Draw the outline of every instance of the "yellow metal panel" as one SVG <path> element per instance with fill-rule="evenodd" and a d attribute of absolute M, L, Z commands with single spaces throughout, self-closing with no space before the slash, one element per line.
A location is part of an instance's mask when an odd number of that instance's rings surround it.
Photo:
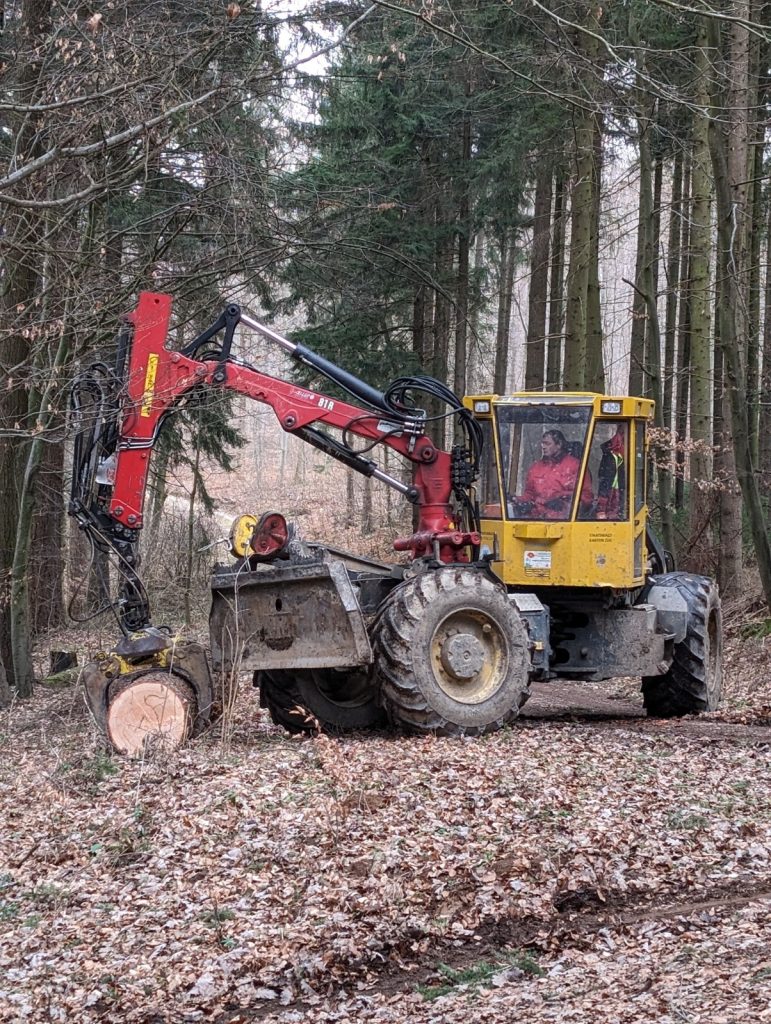
<path fill-rule="evenodd" d="M 492 567 L 508 586 L 558 586 L 628 588 L 640 585 L 644 577 L 634 572 L 633 557 L 634 534 L 639 530 L 633 521 L 621 522 L 516 523 L 482 520 L 482 542 L 498 552 L 499 560 Z"/>

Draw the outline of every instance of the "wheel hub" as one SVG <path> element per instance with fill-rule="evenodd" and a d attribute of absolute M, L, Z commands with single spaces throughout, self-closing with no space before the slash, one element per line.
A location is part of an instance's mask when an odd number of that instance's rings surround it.
<path fill-rule="evenodd" d="M 434 678 L 446 695 L 463 704 L 478 704 L 490 698 L 499 688 L 507 670 L 508 660 L 508 644 L 497 622 L 482 610 L 471 607 L 457 609 L 444 618 L 435 629 L 431 642 L 431 655 Z"/>
<path fill-rule="evenodd" d="M 459 633 L 447 638 L 442 645 L 440 658 L 442 665 L 448 674 L 458 680 L 463 681 L 472 679 L 483 667 L 485 654 L 481 643 L 476 637 L 469 633 Z"/>

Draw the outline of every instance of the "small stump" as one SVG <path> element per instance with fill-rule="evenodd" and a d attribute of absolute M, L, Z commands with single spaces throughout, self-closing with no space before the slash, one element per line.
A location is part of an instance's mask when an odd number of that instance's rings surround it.
<path fill-rule="evenodd" d="M 106 717 L 107 735 L 116 750 L 131 757 L 138 757 L 152 749 L 172 750 L 182 745 L 190 736 L 197 713 L 195 696 L 191 687 L 179 677 L 166 672 L 158 671 L 146 674 L 126 682 L 110 701 Z"/>
<path fill-rule="evenodd" d="M 53 676 L 77 667 L 77 656 L 75 652 L 50 650 L 50 667 L 48 675 Z"/>

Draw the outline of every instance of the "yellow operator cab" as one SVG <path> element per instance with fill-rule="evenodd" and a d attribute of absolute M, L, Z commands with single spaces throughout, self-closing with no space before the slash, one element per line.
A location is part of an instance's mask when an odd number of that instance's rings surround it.
<path fill-rule="evenodd" d="M 492 553 L 495 571 L 509 587 L 535 587 L 545 586 L 632 589 L 644 585 L 648 553 L 646 549 L 647 503 L 646 477 L 647 451 L 646 429 L 653 415 L 653 401 L 641 398 L 583 393 L 538 393 L 469 396 L 463 400 L 482 425 L 485 443 L 478 492 L 482 523 L 483 545 Z"/>

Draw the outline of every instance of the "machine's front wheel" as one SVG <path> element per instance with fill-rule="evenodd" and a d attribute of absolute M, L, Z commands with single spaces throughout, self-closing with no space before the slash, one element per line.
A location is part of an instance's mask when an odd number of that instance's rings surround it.
<path fill-rule="evenodd" d="M 330 668 L 288 672 L 277 670 L 255 672 L 254 682 L 260 689 L 260 702 L 269 712 L 274 723 L 280 725 L 293 734 L 312 733 L 317 730 L 316 721 L 324 732 L 339 733 L 371 728 L 385 724 L 385 715 L 377 700 L 368 669 L 334 669 Z M 310 714 L 306 715 L 297 709 L 304 709 Z"/>
<path fill-rule="evenodd" d="M 526 628 L 503 589 L 479 569 L 457 566 L 426 571 L 395 588 L 381 607 L 372 634 L 376 670 L 381 688 L 381 697 L 392 721 L 411 732 L 450 735 L 478 735 L 494 731 L 515 718 L 528 695 L 530 660 Z"/>
<path fill-rule="evenodd" d="M 675 645 L 673 662 L 666 674 L 660 676 L 642 677 L 643 704 L 650 716 L 665 718 L 716 710 L 721 699 L 722 683 L 722 613 L 717 587 L 711 579 L 693 574 L 679 572 L 656 578 L 656 587 L 675 587 L 688 604 L 687 632 L 684 639 Z"/>

